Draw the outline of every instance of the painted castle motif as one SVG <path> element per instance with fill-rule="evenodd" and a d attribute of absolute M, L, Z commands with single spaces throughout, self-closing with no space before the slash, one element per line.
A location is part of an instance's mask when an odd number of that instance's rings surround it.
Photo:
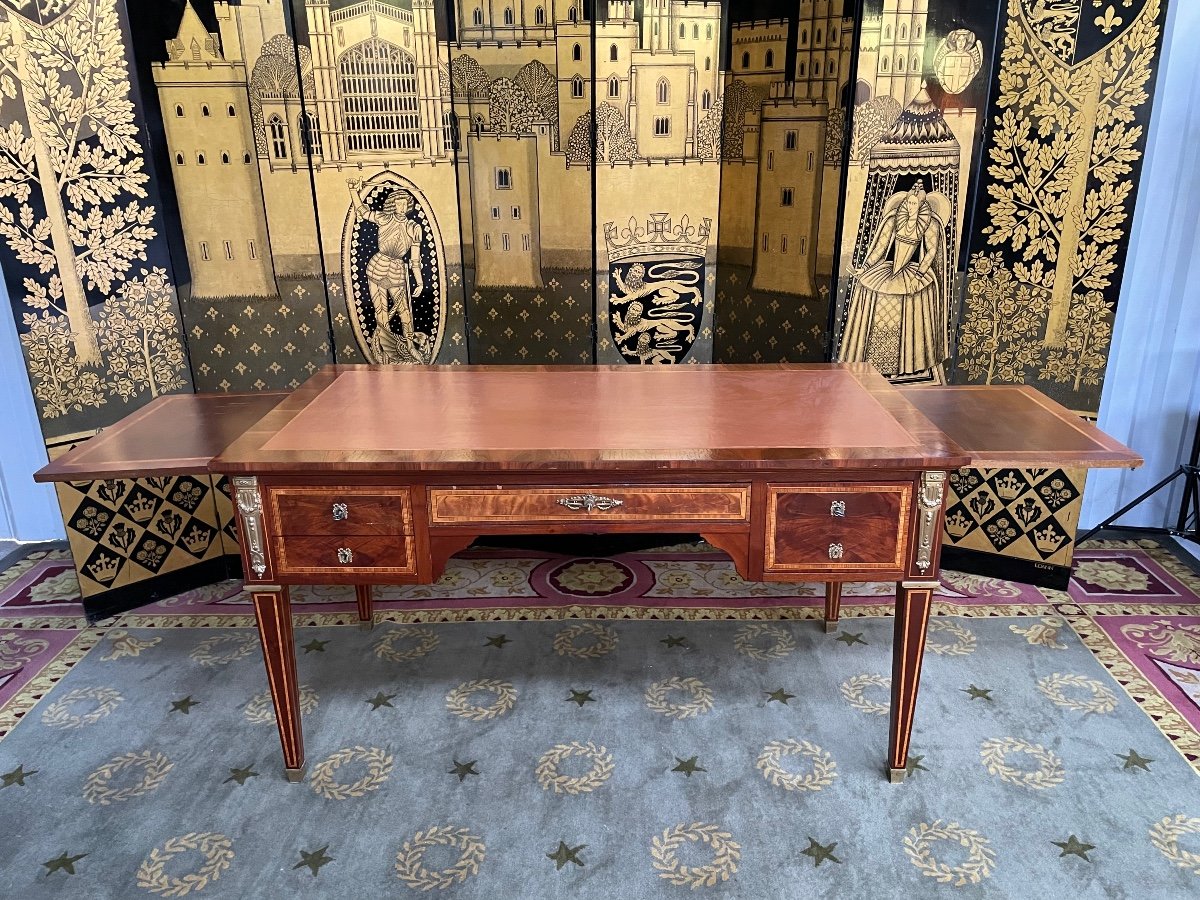
<path fill-rule="evenodd" d="M 608 267 L 605 226 L 662 215 L 716 223 L 706 254 L 752 268 L 755 288 L 811 296 L 833 267 L 836 204 L 820 202 L 837 191 L 842 104 L 848 100 L 853 28 L 840 0 L 798 0 L 796 50 L 788 80 L 786 19 L 736 23 L 730 30 L 730 72 L 723 72 L 721 4 L 704 0 L 652 0 L 603 3 L 603 20 L 585 21 L 582 0 L 454 0 L 453 35 L 439 41 L 434 0 L 410 0 L 411 8 L 370 0 L 332 9 L 328 0 L 304 0 L 308 44 L 291 42 L 281 0 L 247 0 L 237 5 L 215 3 L 219 31 L 211 35 L 190 5 L 155 71 L 196 298 L 276 296 L 276 278 L 341 272 L 361 344 L 380 361 L 427 361 L 436 357 L 450 273 L 471 271 L 475 288 L 542 287 L 546 270 Z M 925 0 L 888 0 L 879 31 L 871 90 L 909 99 L 919 91 Z M 375 221 L 395 214 L 394 192 L 408 224 L 387 228 Z M 593 158 L 596 166 L 597 228 L 590 211 Z M 754 201 L 721 205 L 719 196 L 732 190 Z M 316 194 L 317 228 L 300 223 Z"/>

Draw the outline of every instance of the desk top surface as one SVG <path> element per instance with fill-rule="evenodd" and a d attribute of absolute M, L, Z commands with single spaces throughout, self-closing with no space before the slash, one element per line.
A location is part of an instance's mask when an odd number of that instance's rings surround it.
<path fill-rule="evenodd" d="M 1137 465 L 1139 457 L 1052 401 L 1028 388 L 895 388 L 865 363 L 792 365 L 637 367 L 326 366 L 290 395 L 178 395 L 158 399 L 42 469 L 35 477 L 44 481 L 193 473 L 285 473 L 588 470 L 639 471 L 773 469 L 952 469 L 967 465 Z"/>

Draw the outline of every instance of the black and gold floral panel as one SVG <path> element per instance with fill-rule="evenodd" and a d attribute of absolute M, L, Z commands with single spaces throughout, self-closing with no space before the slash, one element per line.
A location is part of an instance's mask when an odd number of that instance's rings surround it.
<path fill-rule="evenodd" d="M 1164 0 L 1071 0 L 1052 3 L 1004 0 L 1002 40 L 990 112 L 992 127 L 985 153 L 986 168 L 976 209 L 953 382 L 976 384 L 1027 383 L 1087 417 L 1098 409 L 1142 160 L 1166 5 Z M 947 520 L 945 563 L 976 568 L 983 564 L 1011 576 L 1066 584 L 1084 472 L 1015 473 L 1036 488 L 1013 496 L 994 492 L 959 494 L 956 521 Z M 1043 488 L 1052 496 L 1071 496 L 1068 521 L 1052 507 L 1042 510 Z M 994 484 L 994 473 L 969 472 L 959 482 Z M 980 558 L 979 552 L 1001 554 L 1009 564 Z M 1054 553 L 1047 553 L 1061 531 L 1067 534 Z"/>

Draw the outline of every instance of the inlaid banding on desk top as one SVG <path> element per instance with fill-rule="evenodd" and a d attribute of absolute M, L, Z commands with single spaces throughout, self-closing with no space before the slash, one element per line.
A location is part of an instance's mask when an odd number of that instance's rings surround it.
<path fill-rule="evenodd" d="M 742 370 L 687 368 L 535 372 L 496 369 L 488 372 L 415 368 L 343 372 L 288 423 L 262 445 L 262 451 L 326 451 L 350 447 L 362 451 L 546 450 L 617 451 L 640 447 L 668 451 L 775 448 L 913 448 L 919 444 L 847 370 Z"/>

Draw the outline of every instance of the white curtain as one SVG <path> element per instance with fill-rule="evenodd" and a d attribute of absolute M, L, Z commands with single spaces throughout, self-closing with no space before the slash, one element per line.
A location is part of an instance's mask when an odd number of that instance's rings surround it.
<path fill-rule="evenodd" d="M 1175 470 L 1188 457 L 1200 412 L 1200 2 L 1175 0 L 1170 6 L 1145 160 L 1099 414 L 1099 427 L 1145 456 L 1146 464 L 1138 470 L 1093 470 L 1088 478 L 1081 518 L 1083 530 L 1103 520 Z M 1175 523 L 1183 493 L 1180 481 L 1171 492 L 1162 491 L 1119 520 L 1119 524 L 1159 527 Z"/>

